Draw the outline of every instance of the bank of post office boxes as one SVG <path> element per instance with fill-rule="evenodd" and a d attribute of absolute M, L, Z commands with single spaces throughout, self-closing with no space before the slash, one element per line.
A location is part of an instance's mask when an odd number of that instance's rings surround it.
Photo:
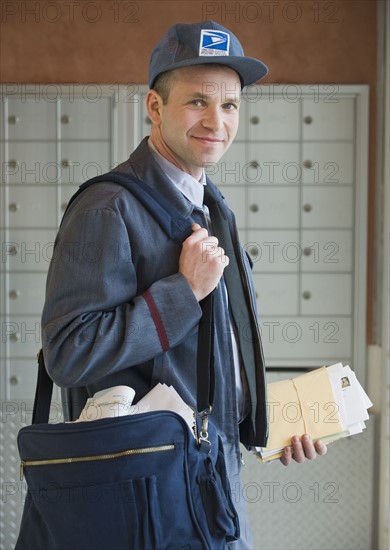
<path fill-rule="evenodd" d="M 60 150 L 61 157 L 60 162 L 61 183 L 64 185 L 79 185 L 88 179 L 95 177 L 108 171 L 113 167 L 110 165 L 111 153 L 110 142 L 97 142 L 85 141 L 80 143 L 76 142 L 62 142 Z"/>
<path fill-rule="evenodd" d="M 352 343 L 353 339 L 353 324 L 350 316 L 322 316 L 314 315 L 310 316 L 262 315 L 260 312 L 259 323 L 265 355 L 268 359 L 268 366 L 277 367 L 282 364 L 287 367 L 320 367 L 328 364 L 336 358 L 340 361 L 349 361 L 353 355 Z M 284 379 L 290 376 L 284 373 Z"/>
<path fill-rule="evenodd" d="M 1 136 L 3 140 L 16 141 L 25 141 L 30 140 L 35 142 L 40 140 L 49 141 L 57 139 L 55 119 L 56 121 L 57 100 L 48 96 L 37 93 L 35 94 L 19 94 L 11 95 L 5 98 L 7 105 L 5 110 Z"/>
<path fill-rule="evenodd" d="M 341 229 L 328 229 L 303 229 L 301 232 L 301 238 L 300 257 L 302 270 L 308 272 L 352 272 L 354 267 L 353 262 L 354 257 L 353 248 L 353 236 L 352 232 L 349 228 Z"/>
<path fill-rule="evenodd" d="M 9 186 L 8 193 L 8 219 L 10 228 L 21 227 L 29 228 L 38 226 L 55 227 L 57 223 L 57 190 L 55 186 L 15 186 Z"/>
<path fill-rule="evenodd" d="M 265 93 L 253 94 L 248 93 L 244 95 L 247 108 L 246 124 L 248 131 L 247 139 L 251 142 L 263 141 L 268 142 L 287 140 L 298 141 L 300 134 L 300 108 L 299 101 L 289 101 L 282 97 L 277 97 Z"/>
<path fill-rule="evenodd" d="M 339 94 L 335 93 L 333 97 L 327 96 L 306 98 L 302 100 L 302 124 L 303 141 L 353 141 L 355 136 L 355 112 L 356 104 L 354 98 L 343 97 Z"/>
<path fill-rule="evenodd" d="M 356 273 L 366 252 L 357 248 L 362 230 L 356 217 L 357 206 L 367 184 L 362 159 L 368 153 L 358 148 L 362 133 L 367 131 L 360 106 L 369 98 L 365 91 L 339 86 L 270 85 L 250 87 L 243 91 L 240 106 L 240 121 L 235 141 L 220 161 L 205 167 L 206 174 L 216 183 L 235 212 L 242 244 L 251 259 L 266 361 L 269 367 L 297 368 L 319 366 L 334 360 L 353 361 L 357 334 L 363 334 L 364 320 L 355 313 L 363 306 L 354 304 L 354 299 L 364 300 L 365 288 L 357 292 L 356 283 L 365 278 Z M 34 363 L 39 341 L 40 320 L 46 275 L 58 226 L 69 199 L 83 181 L 112 168 L 117 140 L 115 119 L 119 96 L 113 86 L 103 87 L 94 84 L 83 86 L 75 92 L 69 85 L 46 87 L 44 94 L 10 92 L 1 105 L 3 120 L 0 131 L 0 144 L 3 155 L 1 199 L 2 262 L 1 267 L 2 321 L 4 344 L 1 351 L 1 360 L 6 372 L 4 396 L 30 397 L 32 380 L 26 369 Z M 138 100 L 130 105 L 132 130 L 127 136 L 137 142 L 150 133 L 151 125 L 144 102 L 147 92 L 141 90 Z"/>
<path fill-rule="evenodd" d="M 262 186 L 254 187 L 250 186 L 247 191 L 248 201 L 248 228 L 296 228 L 299 223 L 299 210 L 300 198 L 299 189 L 295 186 L 278 187 L 274 186 Z"/>
<path fill-rule="evenodd" d="M 320 146 L 317 142 L 304 142 L 302 146 L 302 183 L 313 185 L 332 185 L 353 184 L 354 178 L 354 144 L 351 142 L 321 142 Z"/>
<path fill-rule="evenodd" d="M 60 166 L 57 161 L 56 156 L 56 146 L 54 142 L 41 142 L 33 143 L 25 141 L 4 144 L 5 154 L 5 161 L 3 165 L 2 178 L 4 183 L 21 186 L 26 185 L 34 185 L 38 184 L 45 185 L 55 185 L 59 178 Z"/>
<path fill-rule="evenodd" d="M 298 274 L 286 273 L 254 273 L 253 277 L 256 290 L 257 305 L 260 316 L 271 315 L 292 315 L 297 316 L 299 313 L 299 278 Z"/>
<path fill-rule="evenodd" d="M 351 229 L 353 224 L 354 211 L 353 204 L 353 190 L 352 186 L 334 187 L 322 186 L 318 187 L 306 186 L 302 188 L 302 228 L 347 228 Z"/>
<path fill-rule="evenodd" d="M 7 237 L 2 243 L 2 267 L 4 271 L 9 272 L 13 271 L 30 273 L 33 272 L 42 272 L 46 273 L 52 257 L 56 232 L 56 228 L 37 229 L 26 228 L 22 229 L 10 229 Z"/>
<path fill-rule="evenodd" d="M 28 277 L 28 285 L 26 282 L 24 273 L 12 272 L 4 275 L 7 282 L 6 295 L 9 301 L 8 306 L 8 311 L 11 316 L 16 315 L 39 315 L 42 310 L 44 302 L 46 278 L 46 273 L 30 273 Z M 5 303 L 2 302 L 2 313 L 5 313 Z"/>
<path fill-rule="evenodd" d="M 76 142 L 83 140 L 93 141 L 100 140 L 110 141 L 111 137 L 111 116 L 113 97 L 101 96 L 101 86 L 91 85 L 89 90 L 85 86 L 80 97 L 63 97 L 61 100 L 59 114 L 59 127 L 61 140 Z"/>
<path fill-rule="evenodd" d="M 300 151 L 299 142 L 269 142 L 251 142 L 248 146 L 248 163 L 245 172 L 246 178 L 246 182 L 251 185 L 296 185 L 300 183 L 302 171 L 300 161 Z"/>
<path fill-rule="evenodd" d="M 114 132 L 115 90 L 96 85 L 76 87 L 52 85 L 52 94 L 46 89 L 32 84 L 29 92 L 14 93 L 3 96 L 0 144 L 3 158 L 1 180 L 1 216 L 0 229 L 2 240 L 1 247 L 1 359 L 2 367 L 1 376 L 2 398 L 33 398 L 36 373 L 36 355 L 41 346 L 41 317 L 44 300 L 47 271 L 53 256 L 54 242 L 62 215 L 71 196 L 83 181 L 111 169 L 115 145 Z"/>
<path fill-rule="evenodd" d="M 267 364 L 280 367 L 291 366 L 301 367 L 318 366 L 322 360 L 352 360 L 354 335 L 361 320 L 354 319 L 353 299 L 356 246 L 354 235 L 357 192 L 366 183 L 356 181 L 358 159 L 356 155 L 356 97 L 341 93 L 339 86 L 319 87 L 280 86 L 258 87 L 244 94 L 244 106 L 241 112 L 240 130 L 234 147 L 227 153 L 229 165 L 242 164 L 240 185 L 235 179 L 231 191 L 227 180 L 219 182 L 237 216 L 241 237 L 245 237 L 244 246 L 253 263 L 253 269 L 260 320 L 267 319 L 277 324 L 281 318 L 289 330 L 264 346 Z M 293 340 L 293 328 L 304 330 L 302 336 Z M 323 333 L 323 338 L 310 339 L 316 330 Z M 333 328 L 341 338 L 331 338 Z"/>
<path fill-rule="evenodd" d="M 301 276 L 300 301 L 301 314 L 334 315 L 350 315 L 352 312 L 352 276 L 348 273 L 327 274 L 317 273 L 307 273 L 303 272 Z"/>
<path fill-rule="evenodd" d="M 261 273 L 273 272 L 286 273 L 299 271 L 302 252 L 298 230 L 263 229 L 247 231 L 247 240 L 244 245 L 246 251 L 249 255 L 253 264 L 252 268 L 254 273 L 260 272 Z"/>

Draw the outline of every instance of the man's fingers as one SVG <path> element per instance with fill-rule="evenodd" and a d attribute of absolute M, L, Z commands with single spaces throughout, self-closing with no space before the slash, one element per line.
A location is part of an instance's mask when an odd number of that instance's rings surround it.
<path fill-rule="evenodd" d="M 302 448 L 304 455 L 304 457 L 310 460 L 314 460 L 316 458 L 317 454 L 316 449 L 313 442 L 311 437 L 307 434 L 306 434 L 302 436 L 301 440 Z"/>
<path fill-rule="evenodd" d="M 207 229 L 203 228 L 198 224 L 193 224 L 192 226 L 193 232 L 186 240 L 184 244 L 186 246 L 195 246 L 201 254 L 203 261 L 207 261 L 210 256 L 222 257 L 226 267 L 228 263 L 228 259 L 225 255 L 225 250 L 218 246 L 219 244 L 218 238 L 212 235 L 209 235 Z"/>
<path fill-rule="evenodd" d="M 208 232 L 206 228 L 204 228 L 197 224 L 192 224 L 193 233 L 185 240 L 189 242 L 194 242 L 208 238 Z"/>
<path fill-rule="evenodd" d="M 298 463 L 302 463 L 306 460 L 314 460 L 318 455 L 321 456 L 325 455 L 327 451 L 327 447 L 325 443 L 320 440 L 314 442 L 309 434 L 304 434 L 301 438 L 297 436 L 293 436 L 290 446 L 285 447 L 283 454 L 280 461 L 286 466 L 290 464 L 292 460 Z"/>
<path fill-rule="evenodd" d="M 305 461 L 305 451 L 301 440 L 298 436 L 294 436 L 292 439 L 292 450 L 293 458 L 296 462 L 301 463 Z"/>
<path fill-rule="evenodd" d="M 317 440 L 314 445 L 318 454 L 318 455 L 323 456 L 327 453 L 327 448 L 326 444 L 322 441 L 321 440 Z"/>
<path fill-rule="evenodd" d="M 209 294 L 217 285 L 222 275 L 225 268 L 229 263 L 229 259 L 222 248 L 218 246 L 219 242 L 217 237 L 209 235 L 207 230 L 198 224 L 192 224 L 193 233 L 183 242 L 182 249 L 179 260 L 179 270 L 187 280 L 193 291 L 196 297 L 199 301 Z"/>
<path fill-rule="evenodd" d="M 192 224 L 193 233 L 183 242 L 189 244 L 194 244 L 202 242 L 209 243 L 214 245 L 218 245 L 218 241 L 217 237 L 210 235 L 209 234 L 206 228 L 202 227 L 198 224 Z"/>
<path fill-rule="evenodd" d="M 282 457 L 280 459 L 282 463 L 284 466 L 288 466 L 291 462 L 292 458 L 292 450 L 291 446 L 288 446 L 284 448 L 284 449 Z"/>

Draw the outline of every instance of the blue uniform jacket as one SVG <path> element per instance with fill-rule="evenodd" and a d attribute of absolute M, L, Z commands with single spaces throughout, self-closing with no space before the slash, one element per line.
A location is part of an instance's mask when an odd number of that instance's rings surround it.
<path fill-rule="evenodd" d="M 184 400 L 194 407 L 196 402 L 196 357 L 198 324 L 202 312 L 187 281 L 178 271 L 178 261 L 181 250 L 181 244 L 170 240 L 151 216 L 127 190 L 116 184 L 98 183 L 85 190 L 69 208 L 57 236 L 47 280 L 46 297 L 42 320 L 44 358 L 49 374 L 61 388 L 66 417 L 73 420 L 78 416 L 87 398 L 99 390 L 116 385 L 129 385 L 136 390 L 136 401 L 158 382 L 173 385 Z M 232 235 L 241 268 L 252 318 L 256 363 L 246 375 L 249 389 L 250 411 L 240 424 L 237 417 L 236 391 L 228 308 L 222 285 L 218 285 L 215 302 L 215 402 L 211 418 L 231 452 L 239 459 L 239 440 L 247 446 L 266 444 L 267 429 L 264 363 L 256 317 L 254 294 L 248 259 L 240 247 L 232 213 L 228 210 L 232 228 Z M 129 159 L 115 169 L 134 175 L 164 195 L 181 214 L 206 227 L 204 212 L 190 203 L 167 178 L 153 158 L 145 138 Z M 245 327 L 235 327 L 239 339 L 249 334 Z"/>

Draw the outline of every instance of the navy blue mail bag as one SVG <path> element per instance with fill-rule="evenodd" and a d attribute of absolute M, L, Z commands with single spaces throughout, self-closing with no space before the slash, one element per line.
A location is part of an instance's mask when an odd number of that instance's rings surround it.
<path fill-rule="evenodd" d="M 214 397 L 213 374 L 213 297 L 211 293 L 202 303 L 203 313 L 199 327 L 197 367 L 197 409 L 194 413 L 194 428 L 193 432 L 182 417 L 170 411 L 160 411 L 74 423 L 48 424 L 53 384 L 45 368 L 42 349 L 39 354 L 38 378 L 31 426 L 23 427 L 18 434 L 18 445 L 21 462 L 21 477 L 26 479 L 28 489 L 18 539 L 15 550 L 72 550 L 223 549 L 228 542 L 239 539 L 238 516 L 232 502 L 221 441 L 209 417 Z M 122 185 L 141 200 L 171 238 L 182 240 L 191 233 L 190 221 L 180 216 L 163 197 L 140 181 L 118 172 L 112 172 L 85 182 L 71 200 L 92 184 L 111 181 Z"/>

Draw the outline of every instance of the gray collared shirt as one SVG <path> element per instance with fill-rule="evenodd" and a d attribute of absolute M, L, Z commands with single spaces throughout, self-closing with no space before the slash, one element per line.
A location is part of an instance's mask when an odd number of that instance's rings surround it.
<path fill-rule="evenodd" d="M 183 171 L 169 161 L 158 152 L 151 139 L 149 137 L 148 144 L 155 159 L 166 175 L 191 203 L 200 208 L 205 209 L 203 204 L 204 192 L 204 187 L 206 184 L 206 177 L 203 169 L 201 178 L 199 181 L 191 175 Z"/>

